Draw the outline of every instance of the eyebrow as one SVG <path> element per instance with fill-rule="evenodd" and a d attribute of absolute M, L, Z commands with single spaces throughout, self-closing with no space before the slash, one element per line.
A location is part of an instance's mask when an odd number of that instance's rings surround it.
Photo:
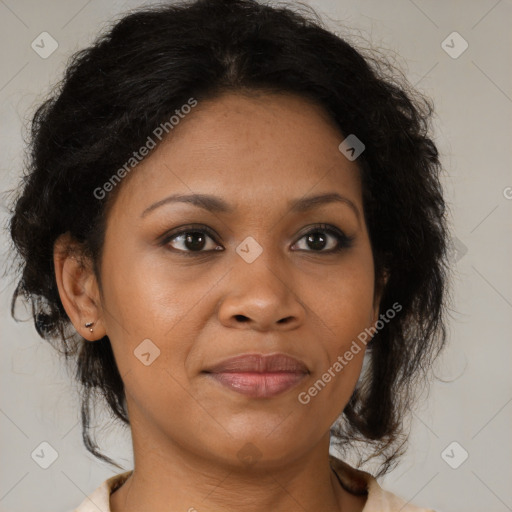
<path fill-rule="evenodd" d="M 213 195 L 203 194 L 174 194 L 163 199 L 151 205 L 144 210 L 140 217 L 144 217 L 156 209 L 166 204 L 179 202 L 184 203 L 188 203 L 214 213 L 234 213 L 234 208 L 221 198 Z M 337 193 L 327 193 L 323 194 L 300 198 L 289 201 L 288 206 L 292 213 L 302 213 L 327 204 L 334 203 L 340 203 L 349 206 L 354 212 L 359 222 L 360 218 L 359 209 L 351 200 Z"/>

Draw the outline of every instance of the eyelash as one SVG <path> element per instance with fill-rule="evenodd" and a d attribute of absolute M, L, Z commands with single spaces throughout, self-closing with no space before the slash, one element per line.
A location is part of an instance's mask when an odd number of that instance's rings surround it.
<path fill-rule="evenodd" d="M 311 234 L 319 232 L 323 232 L 335 237 L 339 245 L 334 249 L 317 251 L 300 249 L 303 252 L 310 252 L 320 254 L 331 254 L 338 253 L 345 249 L 351 248 L 356 236 L 348 236 L 336 227 L 325 224 L 319 224 L 311 227 L 311 229 L 302 235 L 294 244 Z M 183 227 L 178 231 L 173 232 L 164 237 L 160 243 L 161 246 L 167 246 L 172 240 L 181 235 L 193 233 L 207 234 L 217 245 L 216 235 L 211 229 L 205 226 L 197 227 L 192 225 Z M 187 256 L 194 257 L 217 251 L 213 250 L 203 251 L 205 250 L 195 251 L 176 249 L 171 248 L 171 251 Z"/>

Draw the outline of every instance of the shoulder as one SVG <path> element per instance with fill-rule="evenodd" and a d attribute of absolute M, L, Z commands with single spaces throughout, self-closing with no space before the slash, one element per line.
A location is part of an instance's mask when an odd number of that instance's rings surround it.
<path fill-rule="evenodd" d="M 408 503 L 398 496 L 381 488 L 377 481 L 371 474 L 354 468 L 343 461 L 331 455 L 330 460 L 331 466 L 337 475 L 342 486 L 348 491 L 356 495 L 367 495 L 367 500 L 363 512 L 434 512 L 433 510 L 418 507 Z"/>
<path fill-rule="evenodd" d="M 86 498 L 73 512 L 110 512 L 110 494 L 112 493 L 124 483 L 133 471 L 128 471 L 123 473 L 113 476 L 105 481 Z"/>

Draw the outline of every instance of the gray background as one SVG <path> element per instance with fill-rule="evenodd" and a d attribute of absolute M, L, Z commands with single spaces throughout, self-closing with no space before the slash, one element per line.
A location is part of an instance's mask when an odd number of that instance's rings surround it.
<path fill-rule="evenodd" d="M 512 46 L 512 0 L 447 1 L 395 0 L 318 0 L 307 2 L 318 10 L 333 30 L 341 33 L 346 23 L 356 43 L 359 32 L 376 46 L 395 52 L 410 82 L 434 99 L 436 105 L 435 134 L 446 172 L 443 180 L 450 209 L 454 244 L 453 310 L 449 321 L 449 344 L 435 372 L 439 378 L 414 414 L 409 450 L 401 465 L 381 481 L 382 486 L 417 504 L 434 508 L 438 511 L 497 512 L 512 510 L 511 462 L 512 382 L 510 373 L 512 312 L 511 232 L 512 186 L 511 162 L 512 88 L 511 80 Z M 82 446 L 76 388 L 54 351 L 37 336 L 31 322 L 15 323 L 10 317 L 9 306 L 14 284 L 4 276 L 0 288 L 1 356 L 0 428 L 1 434 L 0 511 L 53 512 L 73 509 L 101 482 L 118 471 L 96 461 Z M 42 2 L 31 0 L 0 0 L 1 73 L 0 78 L 1 159 L 0 190 L 15 187 L 23 159 L 23 127 L 39 102 L 60 77 L 70 54 L 91 42 L 107 21 L 128 9 L 144 5 L 141 1 L 57 0 Z M 105 424 L 96 432 L 102 447 L 128 469 L 133 467 L 129 434 L 118 427 L 105 415 Z M 45 440 L 58 452 L 58 459 L 46 470 L 35 463 L 30 454 Z M 44 30 L 59 43 L 55 52 L 43 60 L 30 45 Z M 450 57 L 441 44 L 455 30 L 470 46 L 456 58 Z M 4 231 L 0 240 L 3 271 L 8 237 Z M 447 40 L 452 52 L 460 52 L 462 39 Z M 0 212 L 2 225 L 7 224 L 5 197 Z M 465 449 L 470 456 L 456 470 L 449 466 L 460 464 Z"/>

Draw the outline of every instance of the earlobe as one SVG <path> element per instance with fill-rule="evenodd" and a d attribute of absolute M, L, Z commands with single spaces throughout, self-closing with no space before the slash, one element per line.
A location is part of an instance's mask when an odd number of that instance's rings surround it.
<path fill-rule="evenodd" d="M 65 310 L 78 333 L 85 338 L 91 341 L 102 338 L 105 334 L 101 316 L 101 304 L 97 281 L 90 263 L 81 256 L 78 244 L 72 240 L 68 233 L 59 237 L 55 243 L 53 256 L 54 262 L 55 276 L 61 301 Z"/>

